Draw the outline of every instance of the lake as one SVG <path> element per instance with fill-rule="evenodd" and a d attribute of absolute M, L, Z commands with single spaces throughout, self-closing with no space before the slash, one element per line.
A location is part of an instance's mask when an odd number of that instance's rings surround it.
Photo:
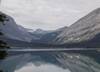
<path fill-rule="evenodd" d="M 0 70 L 3 70 L 3 72 L 100 72 L 100 52 L 96 50 L 72 50 L 68 51 L 37 51 L 39 52 L 31 51 L 11 51 L 7 52 L 9 53 L 8 57 L 4 60 L 0 62 Z"/>

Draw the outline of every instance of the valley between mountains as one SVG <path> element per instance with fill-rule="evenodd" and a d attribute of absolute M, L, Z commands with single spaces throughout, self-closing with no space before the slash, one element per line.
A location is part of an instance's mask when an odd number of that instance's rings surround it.
<path fill-rule="evenodd" d="M 70 26 L 68 28 L 67 26 L 59 29 L 55 30 L 46 31 L 41 29 L 33 30 L 27 29 L 21 26 L 17 25 L 13 18 L 1 12 L 0 13 L 0 49 L 12 49 L 16 48 L 21 49 L 21 48 L 26 49 L 24 48 L 29 49 L 27 48 L 35 49 L 46 48 L 46 49 L 50 48 L 54 49 L 55 48 L 79 48 L 81 49 L 93 48 L 96 50 L 78 50 L 64 51 L 58 52 L 56 51 L 52 52 L 48 51 L 44 52 L 32 52 L 26 51 L 28 52 L 21 51 L 23 52 L 11 51 L 13 52 L 7 51 L 0 51 L 0 72 L 41 72 L 82 72 L 100 72 L 100 49 L 99 51 L 100 45 L 100 8 L 96 9 L 79 20 Z M 98 48 L 98 50 L 95 49 Z"/>
<path fill-rule="evenodd" d="M 77 47 L 82 48 L 99 48 L 100 46 L 100 8 L 96 9 L 79 20 L 70 26 L 68 28 L 67 26 L 56 30 L 51 30 L 46 31 L 41 29 L 33 30 L 27 29 L 21 26 L 17 25 L 13 18 L 1 12 L 0 11 L 0 15 L 5 15 L 7 19 L 7 21 L 6 19 L 3 23 L 5 24 L 3 26 L 1 21 L 0 23 L 0 30 L 4 35 L 5 36 L 0 36 L 0 39 L 2 39 L 6 41 L 10 46 L 14 47 L 18 46 L 16 47 L 22 47 L 26 46 L 27 48 L 27 46 L 32 47 L 39 47 L 37 46 L 44 47 L 60 47 L 73 48 Z"/>

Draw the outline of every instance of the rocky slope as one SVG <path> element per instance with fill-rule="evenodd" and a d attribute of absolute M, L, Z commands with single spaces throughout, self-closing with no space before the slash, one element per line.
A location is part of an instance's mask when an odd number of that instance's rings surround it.
<path fill-rule="evenodd" d="M 76 22 L 69 27 L 64 30 L 58 35 L 54 41 L 54 43 L 59 44 L 73 43 L 77 43 L 85 41 L 91 40 L 96 37 L 98 35 L 99 35 L 100 31 L 100 8 L 99 8 L 95 10 L 90 13 Z M 99 40 L 100 38 L 98 38 Z M 98 36 L 99 37 L 100 37 L 100 36 Z"/>

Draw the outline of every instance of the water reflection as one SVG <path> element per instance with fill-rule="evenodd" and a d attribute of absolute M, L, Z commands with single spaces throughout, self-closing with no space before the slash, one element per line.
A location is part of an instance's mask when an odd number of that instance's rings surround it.
<path fill-rule="evenodd" d="M 32 62 L 27 64 L 26 65 L 19 69 L 14 72 L 72 72 L 68 69 L 64 69 L 55 65 L 51 64 L 43 64 L 39 66 L 34 65 Z"/>
<path fill-rule="evenodd" d="M 73 51 L 57 52 L 11 52 L 9 53 L 9 57 L 4 60 L 0 63 L 0 69 L 1 69 L 5 72 L 100 72 L 100 52 L 99 52 L 95 50 L 88 51 L 88 50 L 86 51 Z"/>

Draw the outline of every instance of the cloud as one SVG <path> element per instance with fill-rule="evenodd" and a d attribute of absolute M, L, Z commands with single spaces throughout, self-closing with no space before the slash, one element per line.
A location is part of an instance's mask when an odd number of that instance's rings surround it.
<path fill-rule="evenodd" d="M 80 18 L 86 14 L 90 11 L 96 8 L 97 7 L 99 7 L 100 1 L 96 2 L 98 1 L 93 1 L 93 2 L 90 0 L 84 1 L 86 0 L 2 0 L 1 9 L 2 11 L 7 13 L 13 17 L 14 17 L 17 23 L 24 26 L 28 28 L 36 29 L 37 28 L 54 29 L 65 26 L 69 26 L 70 25 Z"/>

